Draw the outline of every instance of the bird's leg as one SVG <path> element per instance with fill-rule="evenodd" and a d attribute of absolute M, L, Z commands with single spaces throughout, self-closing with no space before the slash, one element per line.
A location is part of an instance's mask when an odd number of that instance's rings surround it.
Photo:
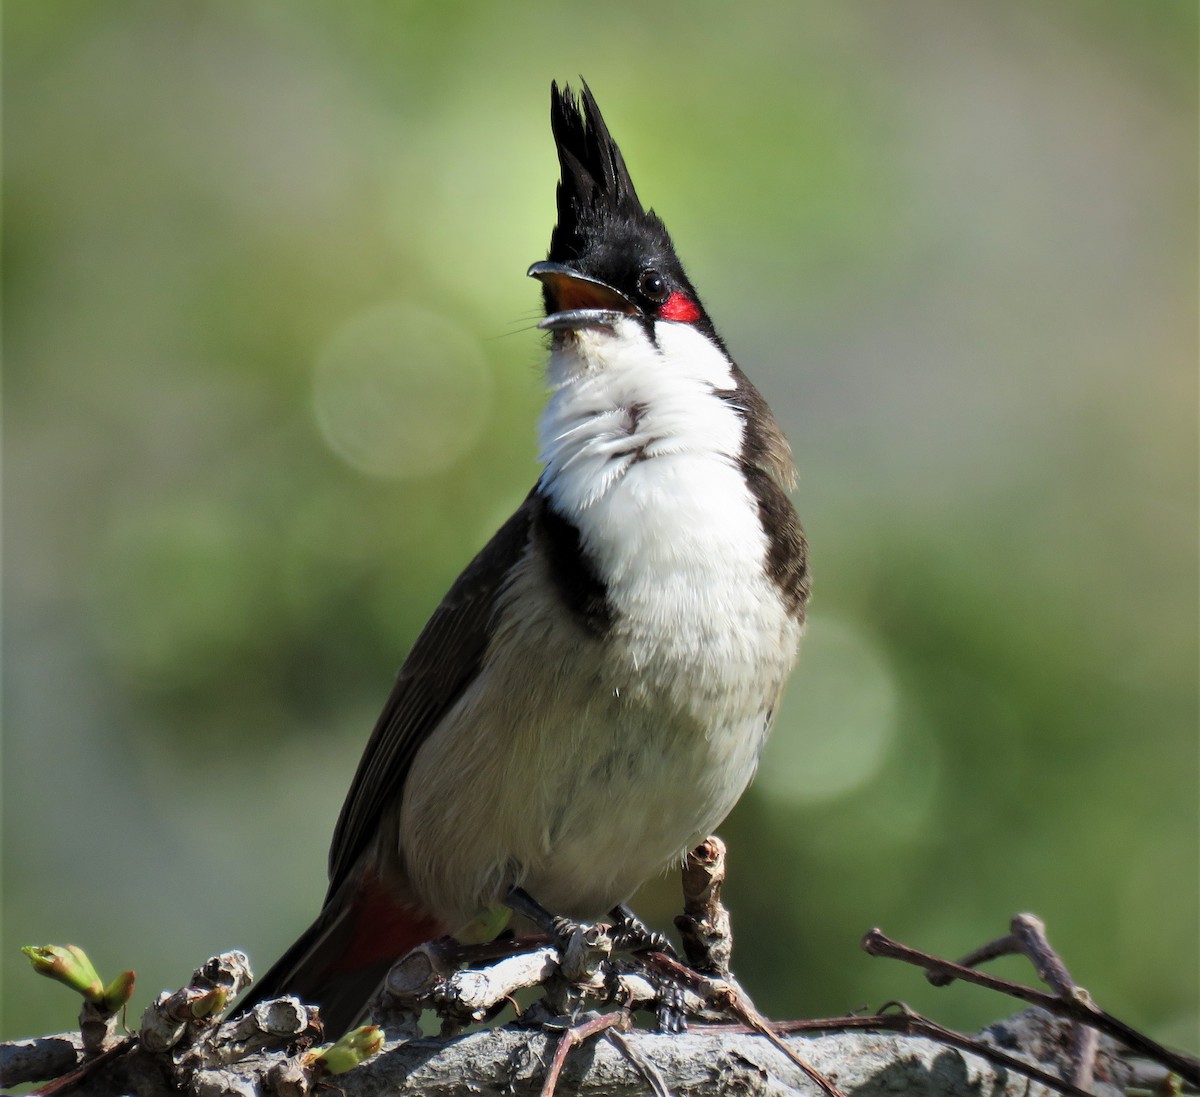
<path fill-rule="evenodd" d="M 595 982 L 598 973 L 597 962 L 603 963 L 614 946 L 628 952 L 663 952 L 674 964 L 679 964 L 675 949 L 665 935 L 649 929 L 626 904 L 620 904 L 610 912 L 614 922 L 607 944 L 601 927 L 589 926 L 551 913 L 522 888 L 514 887 L 505 895 L 504 904 L 552 938 L 562 954 L 563 973 L 573 988 Z M 667 973 L 648 966 L 641 973 L 655 989 L 654 1011 L 659 1032 L 682 1032 L 687 1028 L 682 986 Z M 568 1002 L 550 994 L 557 1013 L 572 1014 L 582 1005 L 576 995 Z"/>
<path fill-rule="evenodd" d="M 511 888 L 503 901 L 516 913 L 526 918 L 550 936 L 550 942 L 558 954 L 557 971 L 543 981 L 545 996 L 542 1004 L 555 1016 L 577 1018 L 587 998 L 603 996 L 613 944 L 606 925 L 582 923 L 552 914 L 521 888 Z"/>
<path fill-rule="evenodd" d="M 542 932 L 547 934 L 555 942 L 564 943 L 580 924 L 565 917 L 552 914 L 527 892 L 522 887 L 511 887 L 502 901 L 515 913 L 525 918 Z"/>
<path fill-rule="evenodd" d="M 609 912 L 613 922 L 611 933 L 614 947 L 625 952 L 650 951 L 662 952 L 674 959 L 678 957 L 675 948 L 665 935 L 648 927 L 626 903 L 620 903 Z M 521 887 L 512 887 L 503 902 L 515 913 L 524 917 L 540 930 L 558 941 L 565 941 L 582 924 L 566 917 L 553 914 Z"/>
<path fill-rule="evenodd" d="M 612 932 L 615 947 L 631 953 L 646 952 L 662 953 L 673 960 L 678 960 L 677 953 L 669 939 L 662 933 L 651 929 L 638 917 L 628 904 L 622 903 L 612 909 L 610 915 L 614 920 Z M 654 1008 L 656 1027 L 661 1032 L 684 1032 L 687 1028 L 687 1015 L 683 1005 L 684 992 L 682 986 L 668 974 L 647 965 L 642 972 L 654 987 L 656 998 Z"/>
<path fill-rule="evenodd" d="M 629 952 L 649 951 L 662 952 L 674 959 L 678 958 L 673 944 L 663 933 L 649 928 L 626 903 L 620 903 L 609 912 L 614 921 L 612 931 L 614 947 Z"/>

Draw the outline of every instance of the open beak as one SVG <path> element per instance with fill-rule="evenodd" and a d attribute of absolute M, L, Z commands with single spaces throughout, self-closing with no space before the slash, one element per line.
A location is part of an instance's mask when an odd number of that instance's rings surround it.
<path fill-rule="evenodd" d="M 545 286 L 548 314 L 537 326 L 542 329 L 558 331 L 592 327 L 612 327 L 620 317 L 641 315 L 638 307 L 624 295 L 612 287 L 561 264 L 547 261 L 532 264 L 527 272 L 528 276 L 536 278 Z"/>

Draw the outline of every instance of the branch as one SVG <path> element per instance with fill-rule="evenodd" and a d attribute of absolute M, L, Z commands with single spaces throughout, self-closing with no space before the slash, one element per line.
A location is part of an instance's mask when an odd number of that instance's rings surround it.
<path fill-rule="evenodd" d="M 650 1089 L 637 1057 L 651 1064 L 674 1097 L 699 1097 L 733 1092 L 776 1097 L 821 1097 L 822 1089 L 764 1036 L 711 1027 L 682 1034 L 662 1034 L 636 1030 L 622 1035 L 633 1055 L 603 1039 L 588 1044 L 565 1057 L 557 1093 L 582 1097 L 640 1097 Z M 385 1092 L 400 1097 L 457 1097 L 470 1092 L 505 1092 L 517 1097 L 539 1095 L 561 1034 L 531 1030 L 512 1024 L 455 1038 L 389 1039 L 380 1055 L 336 1079 L 336 1090 L 346 1097 L 374 1097 Z M 1038 1097 L 1055 1091 L 1013 1070 L 929 1037 L 867 1031 L 784 1035 L 780 1039 L 795 1054 L 834 1080 L 844 1092 L 919 1093 L 932 1097 L 958 1097 L 970 1093 Z M 132 1050 L 86 1080 L 86 1088 L 75 1090 L 93 1097 L 167 1097 L 181 1092 L 157 1071 L 147 1070 L 144 1051 Z M 185 1093 L 214 1097 L 273 1092 L 265 1087 L 280 1082 L 282 1054 L 248 1059 L 233 1066 L 205 1071 L 192 1079 Z M 19 1084 L 10 1047 L 4 1044 L 0 1057 L 0 1073 L 6 1085 Z M 988 1030 L 998 1043 L 1011 1038 L 1015 1020 Z M 78 1054 L 83 1051 L 78 1035 L 63 1035 L 35 1043 L 70 1043 Z M 1102 1085 L 1094 1093 L 1113 1096 L 1122 1090 Z M 1064 1064 L 1051 1062 L 1042 1066 L 1052 1072 Z"/>
<path fill-rule="evenodd" d="M 890 940 L 876 929 L 863 942 L 869 952 L 921 965 L 940 984 L 966 978 L 1039 1005 L 974 1037 L 953 1032 L 897 1004 L 872 1015 L 777 1023 L 762 1017 L 728 971 L 732 940 L 728 915 L 720 900 L 725 848 L 711 839 L 695 851 L 685 871 L 687 903 L 681 925 L 691 968 L 661 950 L 662 939 L 650 934 L 624 952 L 607 925 L 570 925 L 548 936 L 466 947 L 448 938 L 418 946 L 395 965 L 370 1008 L 377 1025 L 351 1031 L 330 1048 L 316 1049 L 321 1033 L 319 1011 L 291 997 L 265 1001 L 223 1023 L 220 1018 L 250 977 L 244 954 L 228 952 L 197 969 L 189 986 L 160 996 L 146 1009 L 137 1034 L 118 1034 L 112 1011 L 132 972 L 102 988 L 80 949 L 33 949 L 41 969 L 87 996 L 80 1033 L 0 1046 L 0 1085 L 54 1079 L 35 1092 L 43 1097 L 158 1097 L 173 1094 L 212 1097 L 399 1094 L 426 1097 L 477 1092 L 603 1097 L 650 1093 L 680 1097 L 728 1093 L 840 1097 L 851 1092 L 918 1092 L 934 1097 L 960 1097 L 972 1093 L 1114 1097 L 1134 1083 L 1166 1094 L 1197 1078 L 1194 1058 L 1164 1049 L 1097 1008 L 1072 978 L 1033 916 L 1018 916 L 1008 937 L 981 947 L 958 965 Z M 1026 954 L 1055 994 L 985 976 L 972 967 L 1015 947 Z M 543 996 L 506 1026 L 460 1035 L 465 1027 L 494 1019 L 515 1003 L 514 993 L 538 988 Z M 1160 1073 L 1135 1075 L 1128 1052 L 1156 1059 Z M 432 1011 L 442 1021 L 441 1037 L 423 1037 L 419 1022 Z M 655 1032 L 634 1027 L 637 1010 L 654 1018 Z"/>

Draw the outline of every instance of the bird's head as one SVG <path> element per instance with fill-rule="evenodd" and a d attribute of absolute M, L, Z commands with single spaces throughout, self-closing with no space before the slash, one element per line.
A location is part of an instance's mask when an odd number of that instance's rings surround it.
<path fill-rule="evenodd" d="M 611 326 L 620 316 L 635 317 L 652 330 L 657 321 L 691 324 L 719 343 L 712 325 L 677 256 L 670 237 L 660 218 L 641 204 L 620 151 L 610 133 L 586 82 L 578 101 L 569 86 L 552 85 L 551 123 L 560 165 L 557 204 L 558 215 L 546 261 L 532 264 L 528 273 L 541 281 L 547 316 L 541 327 L 557 332 Z"/>

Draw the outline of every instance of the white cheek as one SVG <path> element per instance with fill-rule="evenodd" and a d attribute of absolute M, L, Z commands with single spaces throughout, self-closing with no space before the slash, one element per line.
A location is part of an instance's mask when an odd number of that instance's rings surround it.
<path fill-rule="evenodd" d="M 711 341 L 690 324 L 662 322 L 656 325 L 655 333 L 662 356 L 681 374 L 720 390 L 727 390 L 736 387 L 729 361 Z"/>
<path fill-rule="evenodd" d="M 666 372 L 672 381 L 691 380 L 719 390 L 730 390 L 736 386 L 729 360 L 707 337 L 687 323 L 657 322 L 653 331 L 657 346 L 650 339 L 641 323 L 635 320 L 622 318 L 610 329 L 581 329 L 571 338 L 556 342 L 552 350 L 547 376 L 549 388 L 554 391 L 600 372 L 606 375 L 598 384 L 607 389 L 640 388 Z"/>

